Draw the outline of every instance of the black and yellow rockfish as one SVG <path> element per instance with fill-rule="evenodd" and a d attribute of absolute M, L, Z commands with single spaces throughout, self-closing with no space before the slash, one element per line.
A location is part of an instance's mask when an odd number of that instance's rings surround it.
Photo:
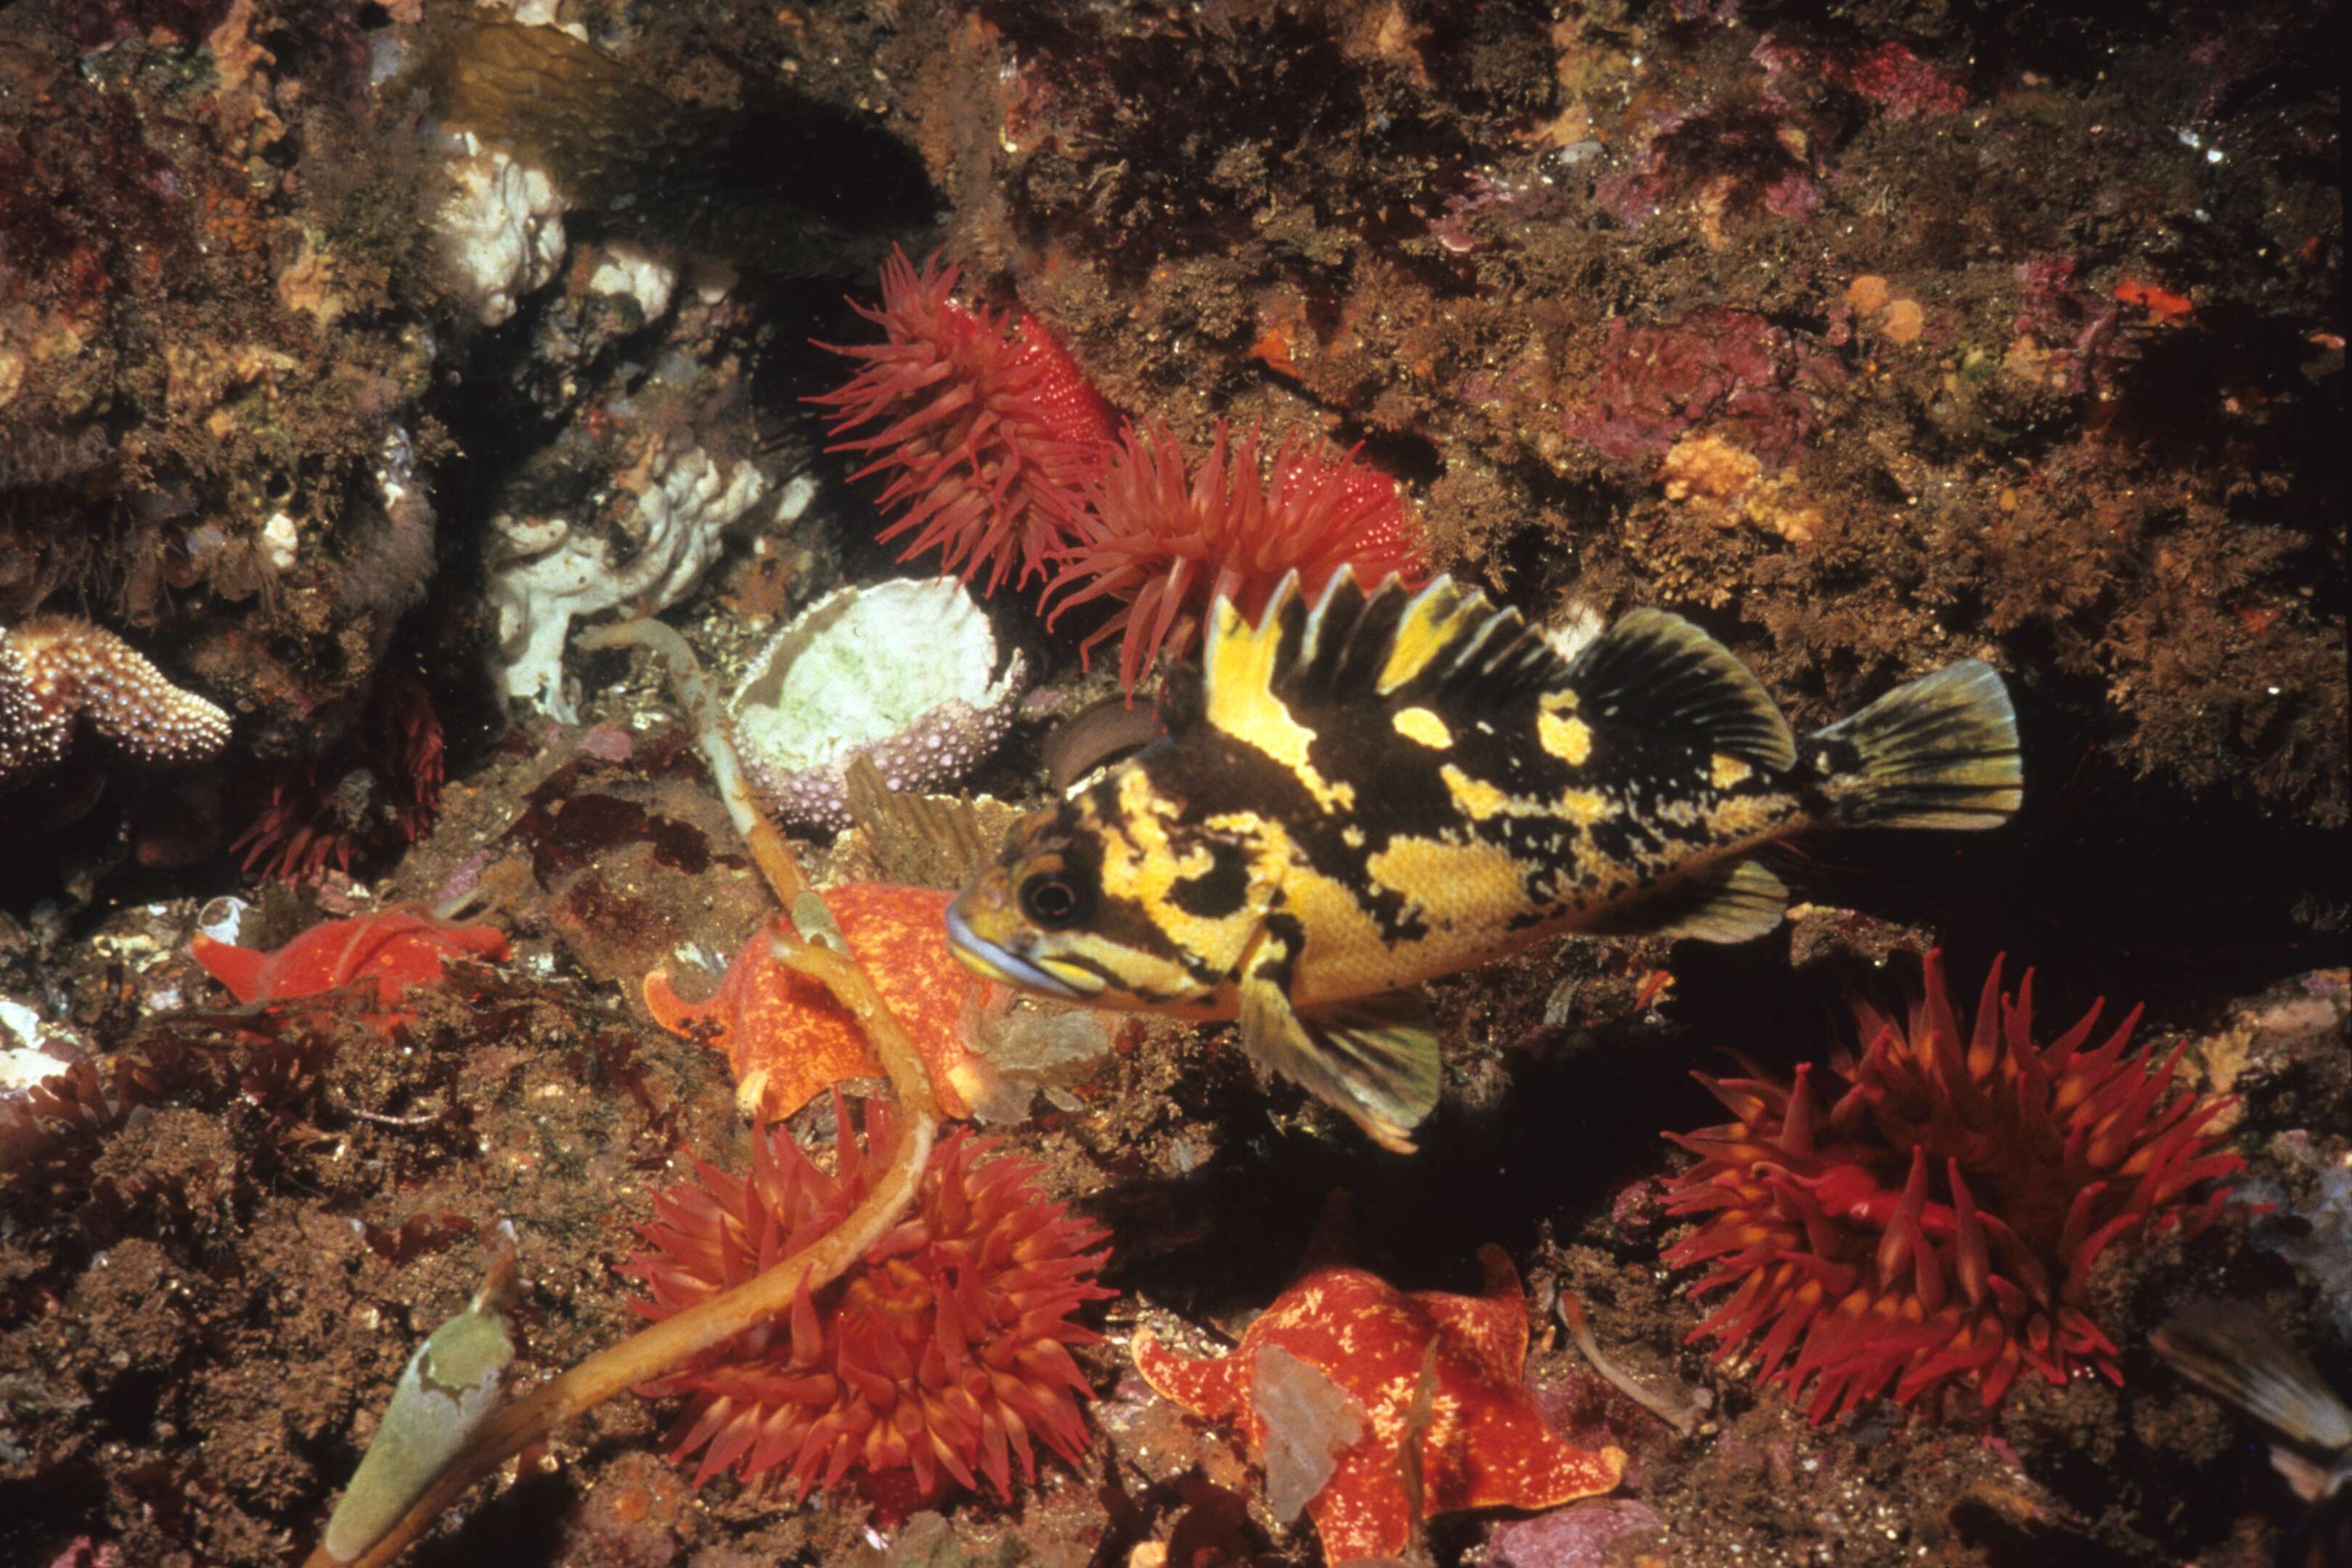
<path fill-rule="evenodd" d="M 2021 804 L 2021 767 L 2013 713 L 2000 678 L 1981 661 L 1958 662 L 1889 693 L 1853 716 L 1800 741 L 1751 672 L 1696 626 L 1664 611 L 1635 611 L 1566 663 L 1520 616 L 1444 578 L 1412 592 L 1392 578 L 1370 594 L 1343 573 L 1311 607 L 1286 580 L 1254 626 L 1227 601 L 1212 607 L 1197 707 L 1168 736 L 1024 821 L 947 914 L 950 937 L 965 963 L 992 979 L 1103 1007 L 1239 1020 L 1246 1049 L 1355 1119 L 1376 1142 L 1401 1151 L 1438 1098 L 1437 1042 L 1416 984 L 1555 933 L 1659 931 L 1732 942 L 1768 932 L 1783 918 L 1787 889 L 1749 851 L 1793 831 L 1823 825 L 1981 828 L 1998 826 Z"/>

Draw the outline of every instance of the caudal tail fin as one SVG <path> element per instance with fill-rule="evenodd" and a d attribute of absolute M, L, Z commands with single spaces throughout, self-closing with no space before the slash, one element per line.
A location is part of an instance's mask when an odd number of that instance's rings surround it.
<path fill-rule="evenodd" d="M 1842 825 L 1863 826 L 1983 829 L 2001 825 L 2022 803 L 2023 769 L 2014 710 L 2001 677 L 1989 664 L 1974 659 L 1958 662 L 1893 690 L 1856 713 L 1815 733 L 1801 746 Z"/>
<path fill-rule="evenodd" d="M 2152 1345 L 2196 1384 L 2259 1420 L 2282 1437 L 2331 1459 L 2352 1447 L 2352 1411 L 2330 1389 L 2312 1363 L 2263 1312 L 2247 1303 L 2205 1300 L 2182 1308 L 2149 1336 Z"/>

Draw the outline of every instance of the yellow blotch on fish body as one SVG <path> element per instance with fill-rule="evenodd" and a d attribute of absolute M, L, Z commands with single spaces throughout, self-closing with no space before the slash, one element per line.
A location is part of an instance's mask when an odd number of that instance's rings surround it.
<path fill-rule="evenodd" d="M 1591 731 L 1583 721 L 1574 718 L 1560 718 L 1548 711 L 1539 713 L 1538 720 L 1538 741 L 1546 752 L 1573 766 L 1582 766 L 1591 756 Z"/>
<path fill-rule="evenodd" d="M 1259 915 L 1253 908 L 1223 917 L 1200 916 L 1185 910 L 1173 895 L 1180 883 L 1205 875 L 1213 867 L 1208 850 L 1196 846 L 1179 854 L 1168 833 L 1175 808 L 1153 792 L 1140 770 L 1129 772 L 1120 782 L 1118 803 L 1121 830 L 1102 834 L 1101 883 L 1105 893 L 1138 903 L 1155 925 L 1182 950 L 1223 960 L 1236 949 Z M 1181 967 L 1160 964 L 1146 978 L 1142 954 L 1118 962 L 1113 972 L 1162 992 L 1181 985 Z M 1239 814 L 1247 828 L 1260 825 L 1255 814 Z M 1105 944 L 1109 952 L 1120 952 L 1112 944 Z"/>
<path fill-rule="evenodd" d="M 1341 883 L 1312 868 L 1278 823 L 1267 824 L 1265 861 L 1281 866 L 1282 908 L 1297 918 L 1307 938 L 1298 956 L 1289 992 L 1293 1005 L 1303 1006 L 1319 999 L 1352 997 L 1397 984 L 1386 972 L 1391 948 L 1358 895 Z"/>
<path fill-rule="evenodd" d="M 1723 801 L 1716 805 L 1706 816 L 1708 833 L 1719 842 L 1728 843 L 1752 840 L 1770 836 L 1784 827 L 1786 802 L 1751 796 Z"/>
<path fill-rule="evenodd" d="M 1416 706 L 1399 710 L 1392 718 L 1392 724 L 1397 732 L 1425 746 L 1437 750 L 1450 747 L 1453 739 L 1450 730 L 1437 714 L 1428 708 Z"/>
<path fill-rule="evenodd" d="M 1718 752 L 1712 755 L 1710 769 L 1711 782 L 1717 789 L 1730 789 L 1752 776 L 1753 768 L 1742 759 Z"/>
<path fill-rule="evenodd" d="M 1440 773 L 1454 805 L 1474 820 L 1486 821 L 1510 809 L 1513 798 L 1503 790 L 1490 783 L 1471 777 L 1457 767 L 1448 763 Z"/>
<path fill-rule="evenodd" d="M 1588 826 L 1611 815 L 1611 806 L 1607 797 L 1598 793 L 1586 791 L 1569 791 L 1559 798 L 1560 813 L 1579 824 Z"/>
<path fill-rule="evenodd" d="M 1450 844 L 1417 837 L 1401 837 L 1368 861 L 1367 868 L 1377 881 L 1415 901 L 1436 930 L 1426 942 L 1451 948 L 1444 935 L 1450 927 L 1457 937 L 1472 934 L 1469 926 L 1484 927 L 1496 911 L 1513 910 L 1525 906 L 1524 868 L 1507 850 L 1485 843 Z"/>

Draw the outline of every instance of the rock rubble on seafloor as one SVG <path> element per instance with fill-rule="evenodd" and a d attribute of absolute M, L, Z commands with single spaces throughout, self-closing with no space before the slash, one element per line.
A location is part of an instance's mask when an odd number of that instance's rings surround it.
<path fill-rule="evenodd" d="M 851 826 L 846 769 L 853 758 L 868 755 L 890 789 L 919 792 L 952 785 L 989 754 L 1006 734 L 1028 677 L 1027 658 L 1017 649 L 1004 656 L 984 613 L 957 579 L 945 577 L 840 588 L 809 607 L 774 637 L 739 687 L 730 709 L 746 774 L 785 822 L 837 830 Z"/>

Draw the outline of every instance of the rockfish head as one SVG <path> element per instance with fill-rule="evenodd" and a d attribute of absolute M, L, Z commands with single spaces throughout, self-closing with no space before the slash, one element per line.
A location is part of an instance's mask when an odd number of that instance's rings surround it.
<path fill-rule="evenodd" d="M 1147 773 L 1131 762 L 1097 779 L 1057 805 L 1033 815 L 1013 828 L 1001 853 L 954 901 L 945 916 L 950 942 L 962 963 L 986 978 L 1058 998 L 1115 1010 L 1171 1012 L 1191 1016 L 1230 1016 L 1230 974 L 1259 922 L 1260 911 L 1251 909 L 1239 847 L 1180 826 L 1175 805 L 1157 795 Z M 1223 907 L 1184 894 L 1213 880 Z"/>

